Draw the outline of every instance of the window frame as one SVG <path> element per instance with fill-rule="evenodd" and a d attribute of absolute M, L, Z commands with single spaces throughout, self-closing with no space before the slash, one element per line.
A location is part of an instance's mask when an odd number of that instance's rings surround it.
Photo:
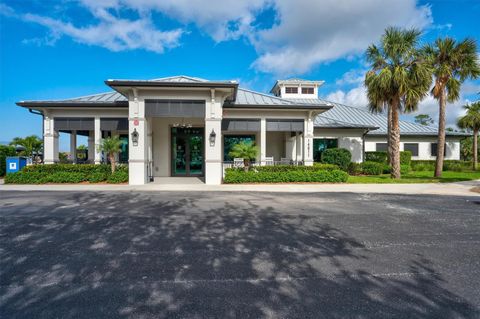
<path fill-rule="evenodd" d="M 339 142 L 339 138 L 335 138 L 334 137 L 330 138 L 314 138 L 313 141 L 313 158 L 315 162 L 316 162 L 320 161 L 321 155 L 326 149 L 337 148 L 338 148 Z M 322 150 L 318 150 L 316 146 L 318 146 L 318 143 L 322 141 L 327 144 L 325 148 Z M 330 148 L 328 144 L 333 142 L 334 145 L 330 145 Z"/>
<path fill-rule="evenodd" d="M 288 94 L 298 94 L 298 87 L 290 86 L 286 86 L 285 89 L 285 93 Z M 292 92 L 289 92 L 290 91 Z"/>
<path fill-rule="evenodd" d="M 378 152 L 388 152 L 388 143 L 378 142 L 376 143 L 375 144 L 375 151 Z M 382 148 L 384 144 L 385 148 L 384 150 L 379 149 L 379 145 L 382 145 Z"/>
<path fill-rule="evenodd" d="M 434 142 L 433 142 L 431 143 L 430 144 L 430 156 L 436 158 L 438 150 L 438 143 Z M 447 145 L 445 142 L 444 151 L 444 158 L 447 154 Z M 435 152 L 433 151 L 435 148 Z"/>
<path fill-rule="evenodd" d="M 301 90 L 301 94 L 305 94 L 312 95 L 314 94 L 314 88 L 312 87 L 302 87 Z"/>

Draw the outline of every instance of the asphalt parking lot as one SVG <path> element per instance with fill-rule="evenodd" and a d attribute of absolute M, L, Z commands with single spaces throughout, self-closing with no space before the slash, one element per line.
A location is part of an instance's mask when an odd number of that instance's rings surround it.
<path fill-rule="evenodd" d="M 278 193 L 84 192 L 18 192 L 0 191 L 0 318 L 353 318 L 480 318 L 480 198 L 466 197 L 332 193 L 310 194 Z"/>

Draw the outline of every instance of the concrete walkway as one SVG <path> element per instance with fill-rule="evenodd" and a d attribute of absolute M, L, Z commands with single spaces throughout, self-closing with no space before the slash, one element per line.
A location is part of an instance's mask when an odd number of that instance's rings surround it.
<path fill-rule="evenodd" d="M 296 193 L 333 192 L 369 193 L 390 194 L 421 194 L 444 195 L 467 196 L 480 196 L 480 194 L 470 191 L 473 187 L 480 186 L 480 180 L 475 181 L 452 183 L 412 184 L 259 184 L 223 185 L 207 185 L 199 183 L 186 184 L 184 183 L 152 183 L 140 186 L 126 185 L 96 184 L 63 184 L 41 185 L 0 185 L 0 191 L 4 190 L 27 191 L 75 191 L 79 192 L 90 191 L 182 191 L 186 192 L 191 191 L 231 191 L 236 192 L 240 191 L 257 192 L 289 192 Z"/>

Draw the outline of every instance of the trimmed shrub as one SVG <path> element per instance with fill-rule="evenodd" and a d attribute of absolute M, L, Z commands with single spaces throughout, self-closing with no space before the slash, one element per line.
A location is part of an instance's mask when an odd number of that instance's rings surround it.
<path fill-rule="evenodd" d="M 372 162 L 383 163 L 387 163 L 388 159 L 388 153 L 384 151 L 371 151 L 369 152 L 365 152 L 365 161 Z"/>
<path fill-rule="evenodd" d="M 448 171 L 470 171 L 472 166 L 472 161 L 449 160 L 445 160 L 443 166 L 443 170 Z M 413 171 L 434 171 L 435 165 L 435 160 L 412 160 L 411 165 Z"/>
<path fill-rule="evenodd" d="M 366 175 L 380 175 L 383 173 L 383 169 L 384 165 L 382 163 L 374 162 L 370 162 L 366 161 L 368 162 L 363 162 L 361 166 L 362 173 Z"/>
<path fill-rule="evenodd" d="M 107 180 L 109 176 L 109 174 L 101 172 L 93 172 L 87 176 L 87 181 L 91 183 L 96 183 L 103 182 Z"/>
<path fill-rule="evenodd" d="M 410 165 L 401 165 L 400 167 L 400 171 L 402 175 L 405 174 L 409 173 L 411 170 L 411 169 Z"/>
<path fill-rule="evenodd" d="M 69 164 L 53 164 L 51 165 L 33 165 L 23 168 L 21 172 L 6 175 L 5 183 L 14 184 L 32 184 L 55 183 L 78 183 L 87 181 L 91 183 L 96 183 L 106 181 L 113 183 L 123 183 L 128 181 L 128 165 L 122 165 L 118 166 L 115 174 L 111 175 L 111 169 L 109 165 L 78 164 L 79 165 Z"/>
<path fill-rule="evenodd" d="M 411 165 L 411 161 L 412 153 L 409 151 L 401 151 L 400 154 L 400 165 L 406 165 L 410 166 Z"/>
<path fill-rule="evenodd" d="M 254 166 L 249 169 L 258 172 L 274 172 L 297 171 L 307 171 L 330 170 L 337 170 L 340 168 L 336 165 L 330 164 L 316 163 L 312 166 L 305 166 L 301 165 L 297 166 L 287 165 L 263 166 Z"/>
<path fill-rule="evenodd" d="M 348 150 L 340 148 L 329 148 L 331 149 L 327 149 L 322 153 L 321 157 L 321 161 L 322 163 L 331 164 L 337 165 L 337 166 L 346 171 L 351 161 L 351 154 Z"/>
<path fill-rule="evenodd" d="M 348 174 L 346 172 L 339 170 L 301 170 L 293 169 L 289 171 L 253 171 L 253 170 L 246 172 L 242 169 L 235 168 L 231 168 L 226 170 L 224 182 L 229 184 L 236 183 L 280 183 L 303 182 L 341 183 L 342 182 L 346 182 L 348 178 Z"/>
<path fill-rule="evenodd" d="M 107 182 L 113 184 L 124 183 L 128 182 L 128 171 L 122 170 L 116 170 L 115 172 L 108 177 Z"/>
<path fill-rule="evenodd" d="M 362 172 L 362 167 L 361 163 L 351 162 L 348 167 L 348 171 L 347 169 L 348 174 L 353 176 L 358 175 L 360 175 Z"/>

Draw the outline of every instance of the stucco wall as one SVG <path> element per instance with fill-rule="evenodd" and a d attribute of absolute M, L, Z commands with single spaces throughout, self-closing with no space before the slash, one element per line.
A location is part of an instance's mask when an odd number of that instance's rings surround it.
<path fill-rule="evenodd" d="M 363 143 L 362 136 L 364 131 L 357 129 L 314 129 L 314 138 L 333 138 L 338 139 L 338 148 L 344 148 L 350 151 L 352 155 L 352 162 L 361 162 L 363 159 Z"/>
<path fill-rule="evenodd" d="M 283 132 L 267 132 L 266 135 L 266 156 L 269 157 L 274 157 L 274 161 L 280 161 L 281 158 L 285 157 L 285 133 Z"/>
<path fill-rule="evenodd" d="M 419 143 L 419 149 L 418 156 L 412 156 L 412 159 L 417 160 L 435 160 L 436 156 L 431 156 L 431 144 L 437 142 L 437 137 L 416 137 L 405 136 L 401 137 L 400 150 L 403 151 L 404 149 L 404 143 Z M 454 160 L 460 160 L 460 137 L 447 137 L 446 142 L 446 154 L 445 159 Z M 365 146 L 365 151 L 376 151 L 376 143 L 387 143 L 386 137 L 367 136 L 367 134 Z"/>

